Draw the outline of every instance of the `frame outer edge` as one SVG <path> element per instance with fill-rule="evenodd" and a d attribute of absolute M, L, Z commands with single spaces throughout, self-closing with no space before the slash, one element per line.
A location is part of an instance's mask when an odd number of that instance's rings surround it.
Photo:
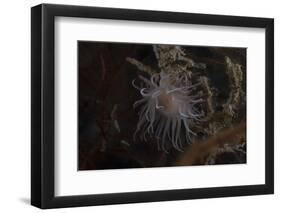
<path fill-rule="evenodd" d="M 274 194 L 274 19 L 268 19 L 268 22 L 266 26 L 266 68 L 265 66 L 266 72 L 266 80 L 265 78 L 266 84 L 266 136 L 265 140 L 266 144 L 266 166 L 265 170 L 266 176 L 266 183 L 268 190 L 270 194 Z"/>
<path fill-rule="evenodd" d="M 31 8 L 31 205 L 41 208 L 42 202 L 42 173 L 41 175 L 42 167 L 41 162 L 42 164 L 41 142 L 42 144 L 41 135 L 41 120 L 42 122 L 41 113 L 41 97 L 42 81 L 41 83 L 42 71 L 41 67 L 42 61 L 42 7 L 43 6 L 39 5 Z"/>

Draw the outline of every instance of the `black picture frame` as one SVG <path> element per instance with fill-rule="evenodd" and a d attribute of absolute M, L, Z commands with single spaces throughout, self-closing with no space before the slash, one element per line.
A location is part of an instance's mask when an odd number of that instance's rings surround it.
<path fill-rule="evenodd" d="M 31 119 L 32 123 L 31 127 L 32 131 L 31 138 L 31 204 L 42 209 L 51 208 L 70 207 L 113 204 L 145 202 L 191 199 L 206 198 L 268 194 L 274 193 L 274 20 L 269 18 L 262 18 L 231 16 L 154 11 L 118 9 L 95 7 L 58 5 L 48 4 L 42 4 L 31 8 L 31 91 L 32 100 L 31 103 Z M 265 63 L 265 68 L 266 76 L 265 80 L 266 86 L 266 108 L 265 165 L 265 184 L 259 185 L 232 186 L 192 189 L 185 189 L 121 193 L 64 196 L 56 197 L 54 194 L 55 184 L 54 180 L 55 176 L 54 163 L 55 115 L 54 104 L 55 106 L 54 63 L 54 21 L 57 16 L 70 17 L 93 18 L 107 19 L 141 21 L 150 22 L 175 23 L 208 25 L 229 26 L 257 28 L 264 28 L 266 33 Z"/>

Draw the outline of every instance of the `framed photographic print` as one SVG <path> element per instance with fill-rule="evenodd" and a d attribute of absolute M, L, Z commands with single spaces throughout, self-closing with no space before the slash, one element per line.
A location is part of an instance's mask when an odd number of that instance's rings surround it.
<path fill-rule="evenodd" d="M 31 204 L 41 208 L 52 208 L 190 199 L 267 194 L 273 193 L 274 185 L 274 22 L 271 18 L 260 18 L 153 11 L 58 5 L 43 4 L 31 8 L 32 78 Z"/>

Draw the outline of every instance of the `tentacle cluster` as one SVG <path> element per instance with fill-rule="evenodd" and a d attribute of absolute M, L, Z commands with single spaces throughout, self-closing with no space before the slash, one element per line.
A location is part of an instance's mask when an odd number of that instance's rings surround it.
<path fill-rule="evenodd" d="M 150 79 L 140 76 L 139 77 L 142 82 L 142 86 L 140 87 L 136 85 L 134 80 L 132 83 L 135 88 L 138 89 L 142 97 L 141 99 L 135 102 L 134 107 L 139 107 L 139 119 L 135 133 L 135 137 L 138 135 L 142 140 L 147 140 L 147 137 L 153 136 L 157 138 L 161 149 L 166 150 L 166 143 L 170 143 L 176 150 L 182 150 L 183 145 L 183 141 L 189 143 L 191 142 L 191 137 L 196 134 L 189 128 L 195 123 L 201 120 L 203 113 L 199 111 L 197 105 L 203 101 L 195 92 L 197 89 L 200 83 L 194 84 L 192 85 L 188 79 L 187 75 L 181 74 L 183 75 L 175 74 L 177 75 L 167 74 L 162 71 L 162 72 L 151 75 Z"/>

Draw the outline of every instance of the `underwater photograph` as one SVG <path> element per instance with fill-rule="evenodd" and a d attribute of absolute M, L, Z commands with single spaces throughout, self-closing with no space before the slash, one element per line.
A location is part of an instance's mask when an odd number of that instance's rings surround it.
<path fill-rule="evenodd" d="M 78 41 L 78 170 L 120 169 L 183 166 L 242 164 L 246 164 L 246 69 L 247 49 L 242 47 L 223 47 L 127 43 L 84 41 Z"/>

